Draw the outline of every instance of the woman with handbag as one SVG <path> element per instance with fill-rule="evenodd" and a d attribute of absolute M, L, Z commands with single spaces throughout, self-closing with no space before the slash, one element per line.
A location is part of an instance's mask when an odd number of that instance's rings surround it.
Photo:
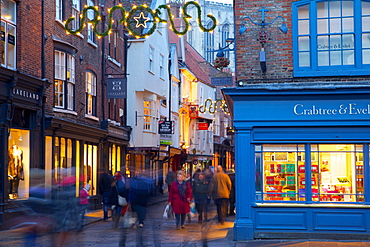
<path fill-rule="evenodd" d="M 126 187 L 123 176 L 122 175 L 119 171 L 117 171 L 114 176 L 114 180 L 112 183 L 111 194 L 110 199 L 109 201 L 112 208 L 112 217 L 114 224 L 114 228 L 118 228 L 118 226 L 121 214 L 122 208 L 127 205 L 127 194 Z"/>
<path fill-rule="evenodd" d="M 179 230 L 181 225 L 181 228 L 185 228 L 184 224 L 186 215 L 190 213 L 190 207 L 189 205 L 191 201 L 192 197 L 192 190 L 189 182 L 184 181 L 185 177 L 183 172 L 179 171 L 178 173 L 177 171 L 177 180 L 172 183 L 169 195 L 168 204 L 171 205 L 175 214 L 176 222 L 176 229 Z"/>

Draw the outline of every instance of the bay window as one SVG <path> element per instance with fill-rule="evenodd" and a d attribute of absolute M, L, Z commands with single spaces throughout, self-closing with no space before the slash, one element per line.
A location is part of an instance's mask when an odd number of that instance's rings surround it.
<path fill-rule="evenodd" d="M 71 55 L 61 51 L 55 50 L 54 55 L 55 53 L 55 66 L 54 71 L 55 69 L 54 82 L 54 107 L 69 110 L 75 110 L 74 101 L 75 79 L 75 58 Z"/>

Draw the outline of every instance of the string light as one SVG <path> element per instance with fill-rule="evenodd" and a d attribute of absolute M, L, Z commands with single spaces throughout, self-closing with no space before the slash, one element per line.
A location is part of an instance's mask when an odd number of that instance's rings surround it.
<path fill-rule="evenodd" d="M 174 16 L 171 12 L 171 9 L 169 5 L 161 5 L 154 11 L 145 4 L 137 6 L 138 5 L 133 5 L 132 9 L 127 12 L 124 8 L 121 3 L 109 9 L 108 8 L 109 18 L 107 30 L 102 33 L 98 32 L 97 27 L 102 18 L 101 17 L 98 6 L 85 6 L 80 16 L 80 26 L 75 30 L 70 30 L 69 25 L 75 18 L 74 15 L 63 22 L 68 33 L 75 34 L 80 33 L 85 26 L 83 22 L 89 22 L 94 26 L 93 31 L 97 36 L 106 36 L 112 28 L 112 23 L 114 23 L 113 16 L 113 12 L 119 9 L 122 13 L 122 19 L 120 20 L 120 24 L 124 24 L 128 29 L 130 34 L 142 38 L 147 37 L 154 33 L 154 32 L 157 27 L 157 23 L 169 23 L 168 27 L 177 35 L 184 35 L 189 31 L 190 27 L 189 21 L 193 18 L 187 12 L 187 7 L 191 5 L 195 6 L 197 10 L 197 16 L 196 18 L 200 29 L 204 32 L 211 32 L 217 27 L 217 21 L 215 17 L 210 14 L 206 16 L 211 19 L 213 25 L 209 28 L 204 27 L 202 23 L 202 14 L 200 5 L 195 1 L 189 1 L 182 6 L 183 20 L 185 24 L 181 32 L 175 28 Z M 91 20 L 87 18 L 86 12 L 89 10 L 93 10 L 95 14 L 95 18 Z M 165 20 L 160 17 L 162 9 L 166 11 L 169 20 Z M 145 33 L 139 33 L 133 28 L 137 28 L 142 26 L 145 31 Z M 130 20 L 132 18 L 136 20 L 136 26 L 132 27 Z M 151 22 L 151 26 L 147 31 L 146 26 L 147 22 Z M 138 22 L 139 18 L 141 22 Z"/>
<path fill-rule="evenodd" d="M 220 103 L 219 107 L 220 107 L 225 114 L 230 115 L 230 113 L 227 105 L 225 100 L 219 100 L 213 101 L 210 99 L 206 99 L 204 103 L 200 106 L 199 107 L 199 111 L 200 113 L 204 113 L 208 111 L 210 114 L 214 114 L 219 111 L 217 111 L 217 104 Z"/>

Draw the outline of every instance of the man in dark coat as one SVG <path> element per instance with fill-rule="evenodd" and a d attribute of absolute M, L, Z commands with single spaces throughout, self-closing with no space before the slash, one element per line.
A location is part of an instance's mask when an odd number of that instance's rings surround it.
<path fill-rule="evenodd" d="M 100 170 L 99 183 L 99 193 L 101 194 L 103 203 L 104 219 L 104 221 L 107 221 L 108 217 L 109 200 L 111 193 L 111 185 L 113 181 L 113 178 L 103 169 Z"/>

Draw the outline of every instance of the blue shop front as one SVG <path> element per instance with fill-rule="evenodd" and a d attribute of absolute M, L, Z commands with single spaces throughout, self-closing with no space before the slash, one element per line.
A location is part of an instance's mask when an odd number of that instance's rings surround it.
<path fill-rule="evenodd" d="M 233 103 L 234 126 L 236 133 L 235 151 L 236 185 L 236 205 L 237 213 L 234 228 L 234 240 L 246 240 L 258 238 L 315 238 L 338 239 L 370 239 L 370 183 L 368 179 L 370 174 L 369 159 L 370 133 L 370 86 L 368 82 L 322 83 L 307 83 L 251 84 L 233 88 L 224 88 L 223 91 L 231 106 Z"/>

